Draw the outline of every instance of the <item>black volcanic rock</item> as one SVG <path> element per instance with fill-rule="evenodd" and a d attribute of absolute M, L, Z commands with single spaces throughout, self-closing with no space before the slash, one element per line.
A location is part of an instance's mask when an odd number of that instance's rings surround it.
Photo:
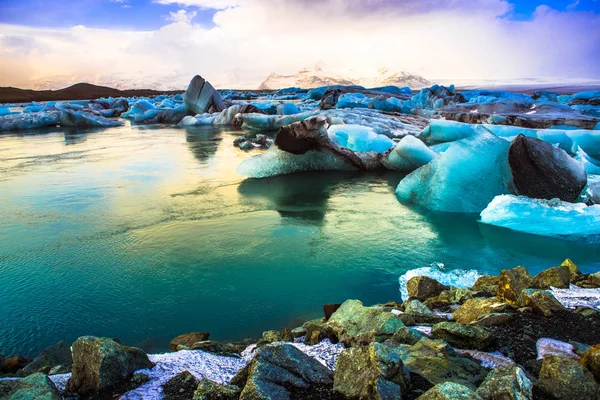
<path fill-rule="evenodd" d="M 587 177 L 583 165 L 568 155 L 564 150 L 557 148 L 544 141 L 519 135 L 512 143 L 509 150 L 509 161 L 517 194 L 532 198 L 545 199 L 558 198 L 563 201 L 573 202 L 577 199 L 587 183 Z"/>

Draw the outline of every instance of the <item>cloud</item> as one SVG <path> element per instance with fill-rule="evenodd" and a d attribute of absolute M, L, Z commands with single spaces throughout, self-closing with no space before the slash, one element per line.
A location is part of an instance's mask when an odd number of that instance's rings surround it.
<path fill-rule="evenodd" d="M 183 3 L 197 7 L 217 9 L 213 19 L 214 25 L 209 28 L 195 22 L 196 11 L 182 10 L 170 14 L 165 26 L 155 31 L 143 32 L 92 29 L 81 27 L 53 30 L 0 24 L 0 85 L 12 84 L 27 85 L 34 81 L 55 75 L 85 77 L 92 75 L 105 80 L 144 81 L 147 86 L 184 88 L 192 75 L 200 73 L 219 87 L 256 87 L 270 72 L 291 73 L 322 60 L 333 70 L 368 75 L 382 67 L 419 74 L 431 79 L 508 79 L 538 77 L 571 78 L 600 78 L 600 15 L 591 12 L 561 11 L 539 6 L 529 21 L 514 21 L 505 16 L 513 9 L 508 2 L 501 0 L 424 0 L 419 2 L 406 0 L 387 1 L 381 0 L 160 0 L 165 3 Z M 35 42 L 20 47 L 5 43 L 7 37 L 36 38 Z M 20 72 L 18 83 L 12 75 L 20 66 L 31 74 L 28 79 Z"/>

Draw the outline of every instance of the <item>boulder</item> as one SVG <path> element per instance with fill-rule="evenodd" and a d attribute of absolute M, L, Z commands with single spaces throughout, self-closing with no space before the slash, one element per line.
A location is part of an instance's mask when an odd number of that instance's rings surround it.
<path fill-rule="evenodd" d="M 488 313 L 490 314 L 485 314 L 479 317 L 475 320 L 469 324 L 483 327 L 498 326 L 503 325 L 513 319 L 513 315 L 508 313 Z"/>
<path fill-rule="evenodd" d="M 305 338 L 304 343 L 310 345 L 314 345 L 319 343 L 325 339 L 329 339 L 332 343 L 336 343 L 339 341 L 335 330 L 322 318 L 319 319 L 308 321 L 302 326 L 304 333 Z"/>
<path fill-rule="evenodd" d="M 349 399 L 401 399 L 410 384 L 410 377 L 408 371 L 404 367 L 397 352 L 390 346 L 379 343 L 373 343 L 367 346 L 350 348 L 342 351 L 337 360 L 334 377 L 334 390 Z"/>
<path fill-rule="evenodd" d="M 426 276 L 418 276 L 412 278 L 408 280 L 406 285 L 408 294 L 410 298 L 415 298 L 421 301 L 424 301 L 431 297 L 439 296 L 442 291 L 449 289 L 447 286 L 443 285 L 434 279 L 430 278 Z"/>
<path fill-rule="evenodd" d="M 468 324 L 487 314 L 505 311 L 507 307 L 507 305 L 492 298 L 475 298 L 468 300 L 453 313 L 451 319 L 462 324 Z"/>
<path fill-rule="evenodd" d="M 221 112 L 226 109 L 226 107 L 219 93 L 214 89 L 210 83 L 205 81 L 201 76 L 197 75 L 192 78 L 186 91 L 183 96 L 184 103 L 186 107 L 191 114 L 197 114 Z"/>
<path fill-rule="evenodd" d="M 136 370 L 152 368 L 154 364 L 149 360 L 147 354 L 140 349 L 121 345 L 111 339 L 86 336 L 76 340 L 71 347 L 73 360 L 72 375 L 67 384 L 66 391 L 86 395 L 92 393 L 106 391 L 123 384 L 131 377 Z"/>
<path fill-rule="evenodd" d="M 583 356 L 581 360 L 582 365 L 586 366 L 593 374 L 596 379 L 600 381 L 600 344 L 591 347 Z"/>
<path fill-rule="evenodd" d="M 430 309 L 418 300 L 414 299 L 404 303 L 404 313 L 398 315 L 406 326 L 429 325 L 445 321 L 447 319 L 440 316 L 431 311 Z"/>
<path fill-rule="evenodd" d="M 489 332 L 482 328 L 475 326 L 464 325 L 453 322 L 442 322 L 433 326 L 432 331 L 432 338 L 441 339 L 455 347 L 463 349 L 472 349 L 483 350 L 489 346 L 492 341 L 492 337 Z"/>
<path fill-rule="evenodd" d="M 29 375 L 33 373 L 40 372 L 47 374 L 52 370 L 55 373 L 68 373 L 72 364 L 72 359 L 70 346 L 65 341 L 61 341 L 56 344 L 47 348 L 41 352 L 41 354 L 20 371 L 22 375 Z"/>
<path fill-rule="evenodd" d="M 397 330 L 394 334 L 386 343 L 390 341 L 396 344 L 406 344 L 413 345 L 417 343 L 420 339 L 424 337 L 422 333 L 414 329 L 405 326 Z"/>
<path fill-rule="evenodd" d="M 290 344 L 270 344 L 257 350 L 256 355 L 250 363 L 231 379 L 231 384 L 244 388 L 240 396 L 240 400 L 272 399 L 283 400 L 287 399 L 309 397 L 316 392 L 331 391 L 333 380 L 333 373 L 318 361 L 302 352 Z"/>
<path fill-rule="evenodd" d="M 525 373 L 520 367 L 514 365 L 512 366 L 502 366 L 491 371 L 481 385 L 477 390 L 477 394 L 484 400 L 533 400 L 533 391 L 532 383 L 528 378 Z"/>
<path fill-rule="evenodd" d="M 190 348 L 197 342 L 207 341 L 209 339 L 210 333 L 206 332 L 192 332 L 194 333 L 189 333 L 178 336 L 171 341 L 169 345 L 170 351 L 178 351 L 178 346 L 182 345 Z"/>
<path fill-rule="evenodd" d="M 548 356 L 543 359 L 542 365 L 537 384 L 537 387 L 550 398 L 558 400 L 569 400 L 573 399 L 582 400 L 593 400 L 597 398 L 598 386 L 592 373 L 583 366 L 577 360 L 555 356 Z"/>
<path fill-rule="evenodd" d="M 577 277 L 581 275 L 581 272 L 577 266 L 572 260 L 568 259 L 566 259 L 561 265 L 561 266 L 565 266 L 569 269 L 570 275 L 570 283 L 574 283 Z"/>
<path fill-rule="evenodd" d="M 193 396 L 193 400 L 238 400 L 240 396 L 241 390 L 240 388 L 234 385 L 222 385 L 210 380 L 206 378 L 201 379 Z"/>
<path fill-rule="evenodd" d="M 42 373 L 35 373 L 20 380 L 0 381 L 0 399 L 13 400 L 62 400 L 62 397 L 55 385 L 48 377 L 48 376 Z"/>
<path fill-rule="evenodd" d="M 547 142 L 520 134 L 513 141 L 509 150 L 509 162 L 517 194 L 538 199 L 549 199 L 558 198 L 563 201 L 574 203 L 588 182 L 584 166 L 569 155 L 563 150 Z"/>
<path fill-rule="evenodd" d="M 0 363 L 0 373 L 5 374 L 16 374 L 20 370 L 28 365 L 32 360 L 26 358 L 22 356 L 15 356 L 10 358 L 2 360 L 4 361 Z"/>
<path fill-rule="evenodd" d="M 199 382 L 189 371 L 184 371 L 179 373 L 167 381 L 163 386 L 163 400 L 191 400 L 193 397 Z"/>
<path fill-rule="evenodd" d="M 570 284 L 571 277 L 571 273 L 568 266 L 560 266 L 545 270 L 541 272 L 532 279 L 531 288 L 542 289 L 550 289 L 551 287 L 560 288 L 569 288 Z"/>
<path fill-rule="evenodd" d="M 498 285 L 500 277 L 498 276 L 480 276 L 471 288 L 471 290 L 478 292 L 483 293 L 489 296 L 496 296 L 498 289 Z"/>
<path fill-rule="evenodd" d="M 247 340 L 239 342 L 231 343 L 222 343 L 210 340 L 196 342 L 188 349 L 193 350 L 201 350 L 210 353 L 222 355 L 226 356 L 230 356 L 239 357 L 244 350 L 250 345 L 253 344 L 253 340 Z M 179 346 L 180 350 L 183 346 Z"/>
<path fill-rule="evenodd" d="M 535 289 L 524 289 L 519 296 L 519 305 L 522 307 L 531 307 L 535 313 L 548 317 L 553 315 L 553 314 L 564 310 L 564 308 L 560 302 L 548 291 Z"/>
<path fill-rule="evenodd" d="M 497 297 L 501 300 L 511 305 L 516 306 L 518 305 L 518 299 L 522 290 L 529 288 L 533 280 L 530 274 L 525 268 L 520 266 L 512 269 L 501 271 L 498 287 L 498 293 Z"/>
<path fill-rule="evenodd" d="M 446 383 L 438 384 L 416 399 L 418 400 L 481 400 L 481 397 L 475 392 L 468 387 L 452 382 L 444 382 Z"/>
<path fill-rule="evenodd" d="M 334 312 L 338 310 L 341 305 L 342 304 L 325 304 L 327 305 L 323 305 L 324 316 L 326 321 L 329 320 L 329 319 Z"/>
<path fill-rule="evenodd" d="M 339 340 L 348 346 L 355 345 L 364 345 L 373 342 L 382 342 L 392 337 L 396 331 L 404 326 L 402 320 L 396 315 L 390 312 L 386 312 L 377 308 L 364 307 L 360 301 L 356 300 L 346 300 L 340 307 L 331 317 L 327 324 L 333 329 Z"/>
<path fill-rule="evenodd" d="M 412 375 L 417 375 L 418 379 L 426 381 L 432 386 L 447 382 L 452 382 L 464 385 L 475 391 L 487 374 L 487 371 L 477 363 L 465 357 L 459 355 L 446 343 L 440 340 L 434 340 L 423 338 L 414 345 L 399 345 L 395 349 L 399 354 L 402 361 Z"/>
<path fill-rule="evenodd" d="M 430 308 L 447 308 L 452 305 L 465 303 L 464 302 L 469 299 L 472 298 L 474 293 L 468 289 L 456 288 L 455 289 L 445 290 L 443 291 L 437 296 L 429 298 L 425 301 L 425 305 Z"/>

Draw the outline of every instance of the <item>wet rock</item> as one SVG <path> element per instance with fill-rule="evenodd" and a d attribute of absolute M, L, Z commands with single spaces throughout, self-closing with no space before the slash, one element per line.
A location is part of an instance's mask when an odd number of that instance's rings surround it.
<path fill-rule="evenodd" d="M 509 322 L 513 318 L 512 314 L 506 313 L 488 313 L 490 314 L 485 314 L 479 317 L 475 320 L 469 323 L 472 325 L 481 326 L 481 327 L 498 326 L 503 325 Z"/>
<path fill-rule="evenodd" d="M 28 365 L 32 360 L 26 358 L 22 356 L 16 356 L 4 360 L 3 364 L 0 370 L 0 373 L 5 374 L 16 374 L 20 370 Z"/>
<path fill-rule="evenodd" d="M 534 138 L 525 137 L 521 133 L 512 143 L 509 150 L 509 161 L 517 193 L 531 198 L 548 199 L 558 198 L 563 201 L 573 202 L 577 199 L 587 183 L 587 178 L 583 164 L 570 157 L 564 150 L 555 147 L 550 143 Z"/>
<path fill-rule="evenodd" d="M 305 344 L 312 345 L 319 344 L 323 339 L 328 339 L 332 341 L 333 344 L 339 342 L 336 331 L 330 326 L 326 323 L 324 319 L 317 319 L 307 322 L 302 326 L 305 331 Z"/>
<path fill-rule="evenodd" d="M 109 390 L 125 383 L 133 374 L 138 369 L 152 368 L 154 364 L 149 360 L 147 355 L 140 349 L 121 345 L 110 339 L 87 336 L 76 340 L 71 347 L 73 360 L 72 375 L 67 384 L 66 392 L 74 392 L 82 395 Z"/>
<path fill-rule="evenodd" d="M 341 305 L 342 304 L 325 304 L 327 305 L 323 305 L 324 316 L 326 321 L 329 320 L 329 319 L 334 312 L 338 310 Z"/>
<path fill-rule="evenodd" d="M 244 400 L 265 399 L 285 399 L 309 397 L 311 392 L 325 390 L 333 385 L 333 373 L 318 361 L 302 352 L 291 345 L 285 344 L 270 344 L 258 350 L 254 359 L 231 380 L 232 384 L 243 388 L 240 399 Z"/>
<path fill-rule="evenodd" d="M 549 292 L 544 290 L 530 289 L 524 289 L 519 296 L 519 305 L 522 307 L 531 307 L 535 313 L 548 317 L 553 315 L 553 314 L 564 310 L 564 308 L 560 302 Z"/>
<path fill-rule="evenodd" d="M 406 285 L 409 297 L 424 301 L 431 297 L 439 296 L 442 291 L 449 289 L 447 286 L 443 285 L 434 279 L 424 276 L 419 276 L 409 279 Z"/>
<path fill-rule="evenodd" d="M 163 400 L 191 400 L 193 397 L 199 382 L 189 371 L 184 371 L 179 373 L 167 381 L 163 386 Z"/>
<path fill-rule="evenodd" d="M 475 326 L 470 326 L 452 322 L 443 322 L 433 326 L 432 331 L 432 336 L 437 339 L 442 339 L 454 347 L 466 349 L 475 349 L 482 350 L 488 347 L 492 341 L 492 337 L 489 332 L 482 328 Z"/>
<path fill-rule="evenodd" d="M 568 266 L 560 266 L 545 270 L 541 272 L 532 279 L 531 288 L 542 289 L 550 289 L 551 287 L 560 288 L 569 288 L 570 284 L 571 274 L 570 270 Z"/>
<path fill-rule="evenodd" d="M 0 381 L 0 399 L 25 400 L 61 400 L 62 397 L 59 391 L 51 380 L 44 373 L 35 373 L 20 380 L 4 381 Z"/>
<path fill-rule="evenodd" d="M 464 302 L 469 299 L 472 298 L 474 293 L 467 289 L 457 288 L 455 289 L 445 290 L 441 292 L 438 296 L 429 298 L 425 301 L 425 305 L 430 308 L 447 308 L 452 305 L 465 303 Z"/>
<path fill-rule="evenodd" d="M 208 379 L 203 378 L 199 383 L 193 396 L 193 400 L 236 400 L 240 398 L 241 390 L 238 386 L 232 385 L 222 385 Z"/>
<path fill-rule="evenodd" d="M 498 276 L 483 276 L 478 278 L 474 285 L 471 288 L 471 290 L 485 294 L 489 296 L 496 296 L 498 289 L 498 285 L 500 277 Z"/>
<path fill-rule="evenodd" d="M 337 360 L 334 377 L 334 390 L 348 398 L 355 399 L 401 399 L 410 384 L 410 377 L 408 371 L 403 365 L 398 354 L 393 348 L 381 343 L 373 343 L 367 346 L 350 348 L 342 351 Z"/>
<path fill-rule="evenodd" d="M 522 369 L 515 365 L 513 366 L 503 366 L 493 370 L 489 373 L 485 380 L 477 390 L 477 394 L 484 400 L 533 400 L 533 395 L 532 391 L 533 389 L 532 384 Z"/>
<path fill-rule="evenodd" d="M 372 342 L 382 342 L 392 337 L 397 330 L 404 326 L 402 321 L 397 315 L 374 308 L 364 307 L 360 301 L 356 300 L 346 300 L 340 307 L 331 317 L 328 324 L 336 334 L 339 340 L 348 345 L 355 345 L 368 344 Z"/>
<path fill-rule="evenodd" d="M 191 114 L 198 114 L 220 112 L 226 109 L 226 107 L 219 93 L 214 89 L 210 83 L 206 81 L 200 76 L 196 75 L 191 81 L 186 91 L 183 96 L 184 104 Z"/>
<path fill-rule="evenodd" d="M 444 382 L 446 383 L 439 384 L 435 386 L 418 398 L 418 400 L 481 400 L 481 397 L 475 392 L 468 387 L 452 382 Z"/>
<path fill-rule="evenodd" d="M 565 266 L 569 269 L 570 275 L 570 283 L 574 283 L 578 276 L 582 274 L 581 272 L 575 263 L 570 259 L 566 259 L 561 265 L 561 266 Z"/>
<path fill-rule="evenodd" d="M 581 275 L 576 278 L 574 284 L 582 288 L 600 288 L 600 272 L 596 272 L 598 273 Z"/>
<path fill-rule="evenodd" d="M 192 332 L 194 333 L 189 333 L 178 336 L 171 341 L 169 345 L 170 351 L 178 351 L 178 346 L 182 345 L 191 348 L 195 343 L 209 340 L 210 333 L 206 332 Z"/>
<path fill-rule="evenodd" d="M 518 299 L 521 291 L 530 287 L 533 279 L 527 270 L 523 267 L 517 267 L 515 268 L 501 271 L 498 287 L 498 298 L 513 306 L 518 306 Z"/>
<path fill-rule="evenodd" d="M 600 344 L 591 347 L 583 356 L 581 361 L 582 365 L 586 367 L 592 372 L 596 379 L 600 381 Z"/>
<path fill-rule="evenodd" d="M 445 321 L 447 319 L 432 312 L 432 311 L 417 299 L 407 301 L 403 305 L 404 309 L 404 313 L 398 315 L 398 316 L 406 326 L 429 325 Z"/>
<path fill-rule="evenodd" d="M 413 345 L 417 343 L 420 339 L 424 337 L 423 334 L 416 330 L 408 327 L 399 328 L 389 340 L 398 344 L 404 344 Z"/>
<path fill-rule="evenodd" d="M 538 388 L 545 394 L 553 399 L 560 400 L 568 400 L 573 399 L 584 400 L 593 400 L 597 398 L 598 386 L 594 379 L 594 375 L 576 360 L 554 356 L 549 356 L 544 358 L 537 384 Z"/>
<path fill-rule="evenodd" d="M 33 373 L 42 372 L 48 374 L 52 369 L 54 373 L 66 373 L 70 370 L 72 363 L 71 350 L 69 345 L 63 341 L 58 343 L 43 350 L 39 356 L 32 361 L 32 362 L 22 369 L 21 374 L 24 375 L 29 375 Z"/>
<path fill-rule="evenodd" d="M 222 343 L 210 340 L 195 343 L 188 349 L 193 350 L 201 350 L 210 353 L 222 355 L 227 356 L 232 356 L 239 357 L 245 348 L 253 343 L 250 342 L 226 343 Z M 182 350 L 182 344 L 177 348 Z"/>
<path fill-rule="evenodd" d="M 453 313 L 451 319 L 462 324 L 468 324 L 487 314 L 501 312 L 507 309 L 507 305 L 491 298 L 475 298 L 468 300 Z"/>
<path fill-rule="evenodd" d="M 442 341 L 424 338 L 414 345 L 399 345 L 396 349 L 399 353 L 402 361 L 409 370 L 412 379 L 414 374 L 419 379 L 427 382 L 432 386 L 443 383 L 448 381 L 464 385 L 473 390 L 482 382 L 488 372 L 475 362 L 465 357 L 458 355 L 449 345 Z"/>

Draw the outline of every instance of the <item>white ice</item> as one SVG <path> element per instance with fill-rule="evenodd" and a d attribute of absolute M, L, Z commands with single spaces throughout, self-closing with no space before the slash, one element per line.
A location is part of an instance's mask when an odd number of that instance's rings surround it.
<path fill-rule="evenodd" d="M 459 288 L 468 288 L 472 286 L 480 276 L 485 276 L 476 270 L 470 270 L 458 269 L 445 271 L 439 266 L 444 264 L 437 264 L 434 266 L 418 268 L 410 270 L 399 277 L 399 287 L 402 299 L 408 299 L 408 294 L 406 284 L 411 278 L 419 276 L 426 276 L 436 280 L 444 285 Z"/>
<path fill-rule="evenodd" d="M 254 113 L 237 114 L 236 118 L 243 122 L 242 128 L 248 130 L 259 130 L 272 131 L 280 129 L 282 126 L 292 124 L 292 123 L 302 121 L 316 114 L 314 111 L 308 111 L 299 114 L 291 115 L 269 115 Z"/>
<path fill-rule="evenodd" d="M 578 307 L 586 307 L 595 309 L 600 311 L 600 289 L 584 289 L 573 285 L 568 289 L 562 289 L 552 288 L 551 291 L 555 298 L 565 307 L 571 309 Z"/>
<path fill-rule="evenodd" d="M 496 195 L 509 193 L 508 187 L 513 178 L 508 163 L 508 153 L 509 143 L 488 132 L 482 132 L 454 143 L 442 154 L 429 163 L 419 168 L 401 180 L 396 190 L 397 197 L 401 202 L 410 203 L 435 211 L 465 213 L 480 213 Z"/>
<path fill-rule="evenodd" d="M 587 206 L 583 203 L 572 203 L 562 202 L 558 199 L 550 200 L 531 199 L 523 196 L 504 195 L 495 197 L 481 213 L 481 222 L 487 224 L 498 226 L 518 231 L 539 235 L 592 243 L 600 243 L 600 205 Z"/>
<path fill-rule="evenodd" d="M 574 351 L 574 346 L 568 343 L 553 339 L 547 338 L 540 338 L 536 343 L 537 353 L 538 355 L 537 359 L 540 360 L 547 356 L 557 356 L 569 358 L 578 359 L 579 357 Z"/>
<path fill-rule="evenodd" d="M 407 172 L 411 172 L 433 160 L 438 154 L 429 148 L 420 140 L 413 136 L 407 135 L 397 144 L 391 152 L 382 157 L 382 163 L 387 169 Z"/>
<path fill-rule="evenodd" d="M 372 128 L 365 126 L 350 124 L 332 125 L 328 130 L 328 135 L 333 142 L 357 152 L 372 152 L 383 153 L 390 149 L 395 144 L 392 140 L 386 136 L 376 134 Z"/>

